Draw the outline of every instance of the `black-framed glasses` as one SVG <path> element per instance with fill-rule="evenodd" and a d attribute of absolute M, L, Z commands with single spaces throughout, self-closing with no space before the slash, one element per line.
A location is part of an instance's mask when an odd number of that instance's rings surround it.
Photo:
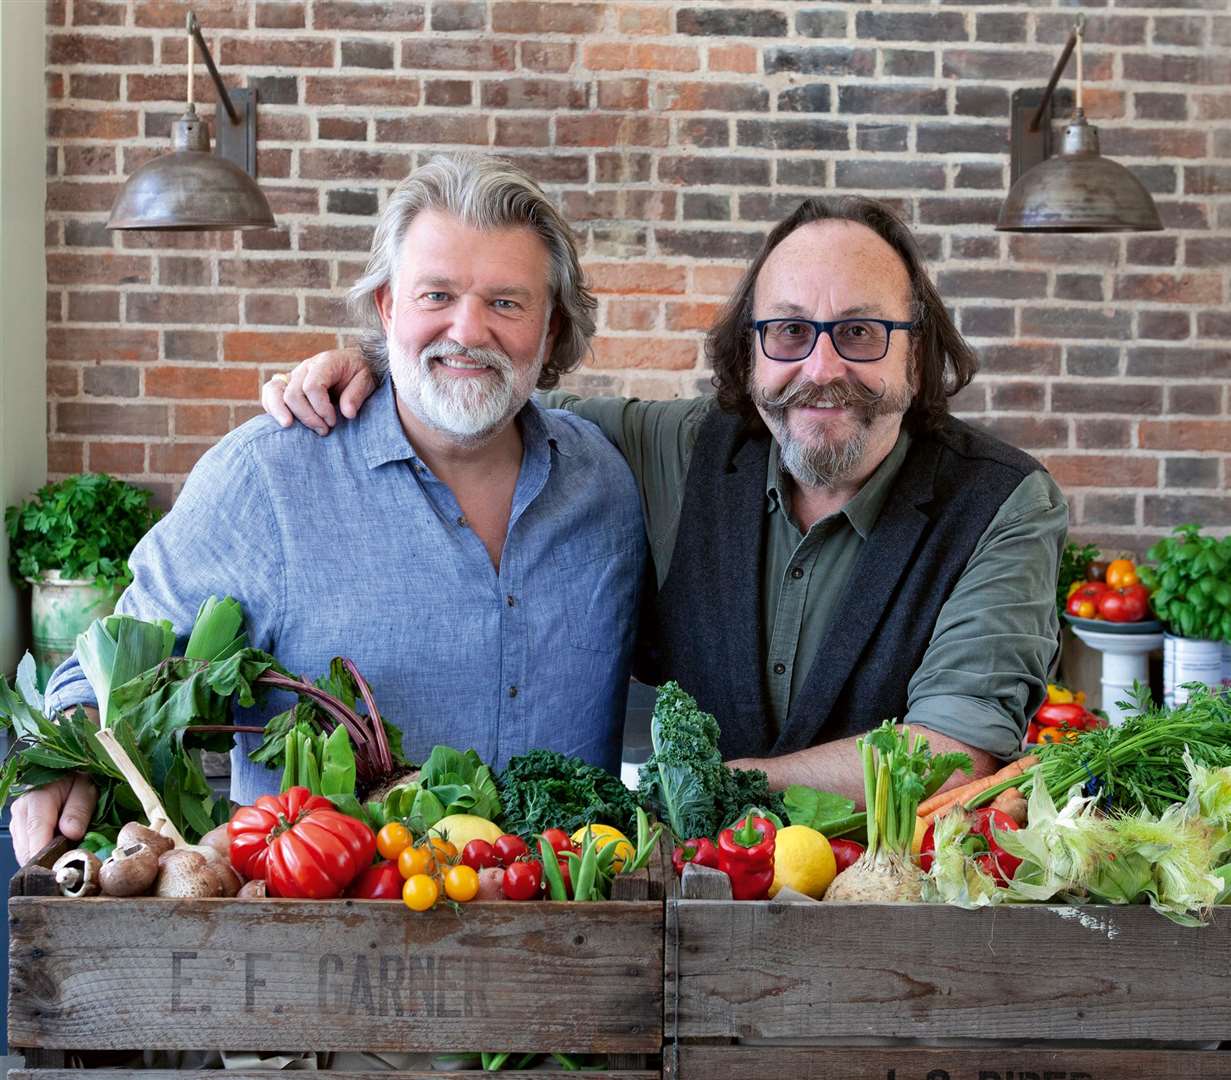
<path fill-rule="evenodd" d="M 869 318 L 850 318 L 826 322 L 820 322 L 797 318 L 777 318 L 752 322 L 752 327 L 758 334 L 763 352 L 769 359 L 782 362 L 799 362 L 810 356 L 821 334 L 828 333 L 838 355 L 847 361 L 861 363 L 881 360 L 887 354 L 892 331 L 913 329 L 916 323 Z"/>

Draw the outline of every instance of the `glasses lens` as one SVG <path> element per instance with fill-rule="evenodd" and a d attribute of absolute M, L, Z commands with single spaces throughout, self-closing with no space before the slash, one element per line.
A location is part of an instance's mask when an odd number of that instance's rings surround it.
<path fill-rule="evenodd" d="M 832 329 L 832 339 L 839 354 L 849 360 L 878 360 L 887 353 L 888 332 L 884 324 L 874 321 L 852 319 L 838 322 Z"/>
<path fill-rule="evenodd" d="M 804 358 L 811 352 L 816 340 L 815 328 L 807 322 L 784 319 L 771 321 L 764 326 L 762 332 L 762 346 L 766 355 L 772 359 L 783 360 L 795 360 Z"/>

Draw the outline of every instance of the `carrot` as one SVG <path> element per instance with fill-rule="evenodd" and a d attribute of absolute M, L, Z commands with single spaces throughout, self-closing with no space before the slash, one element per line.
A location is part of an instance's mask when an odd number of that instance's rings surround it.
<path fill-rule="evenodd" d="M 964 785 L 936 794 L 918 806 L 917 815 L 927 821 L 931 821 L 936 816 L 955 805 L 968 803 L 978 795 L 1011 779 L 1019 776 L 1039 761 L 1035 755 L 1028 755 L 1011 763 L 994 774 L 979 778 Z"/>

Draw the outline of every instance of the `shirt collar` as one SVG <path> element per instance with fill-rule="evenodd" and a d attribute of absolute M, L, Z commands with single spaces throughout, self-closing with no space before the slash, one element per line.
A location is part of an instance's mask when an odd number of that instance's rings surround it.
<path fill-rule="evenodd" d="M 364 459 L 371 470 L 392 462 L 405 461 L 418 464 L 419 459 L 404 430 L 398 413 L 396 393 L 391 378 L 386 377 L 359 414 L 362 423 L 361 434 Z M 549 437 L 542 410 L 530 399 L 518 414 L 522 434 L 525 459 L 531 461 L 543 456 L 548 449 L 557 450 L 556 438 Z"/>
<path fill-rule="evenodd" d="M 867 540 L 881 512 L 893 482 L 901 468 L 911 442 L 910 433 L 903 427 L 892 449 L 856 494 L 840 511 L 863 540 Z M 790 505 L 790 480 L 781 467 L 777 440 L 771 440 L 766 483 L 767 505 L 770 512 L 787 510 Z"/>

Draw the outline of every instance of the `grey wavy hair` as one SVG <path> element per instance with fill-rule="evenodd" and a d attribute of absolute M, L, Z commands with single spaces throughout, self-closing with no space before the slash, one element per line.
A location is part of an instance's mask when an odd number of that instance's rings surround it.
<path fill-rule="evenodd" d="M 406 230 L 419 213 L 428 209 L 447 212 L 465 224 L 481 231 L 520 226 L 530 226 L 545 242 L 550 258 L 551 312 L 558 316 L 558 330 L 550 356 L 546 359 L 536 387 L 544 391 L 558 386 L 561 376 L 578 366 L 594 333 L 596 301 L 586 286 L 572 232 L 540 187 L 529 176 L 502 159 L 476 154 L 438 154 L 410 174 L 394 191 L 379 218 L 365 272 L 348 292 L 348 307 L 362 329 L 360 349 L 375 375 L 384 376 L 389 366 L 388 345 L 375 298 L 379 288 L 392 285 Z"/>

